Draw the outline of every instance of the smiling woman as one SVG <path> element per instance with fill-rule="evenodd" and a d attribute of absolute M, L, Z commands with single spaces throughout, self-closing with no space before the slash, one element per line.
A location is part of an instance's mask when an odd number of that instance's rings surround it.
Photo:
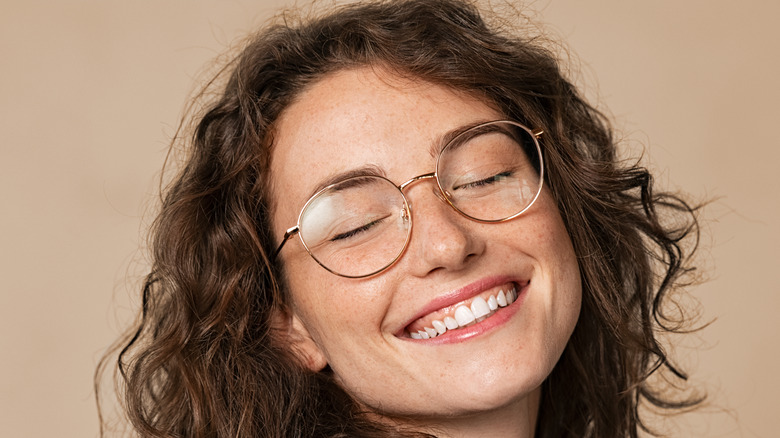
<path fill-rule="evenodd" d="M 543 190 L 533 204 L 511 179 L 532 180 L 538 189 L 538 175 L 522 147 L 502 130 L 526 132 L 526 143 L 535 144 L 534 137 L 512 122 L 482 123 L 507 117 L 480 98 L 417 78 L 403 77 L 382 67 L 362 67 L 333 72 L 307 87 L 278 119 L 270 169 L 271 181 L 272 226 L 278 236 L 284 230 L 277 225 L 293 221 L 306 196 L 318 182 L 370 163 L 390 181 L 403 182 L 437 167 L 438 184 L 424 179 L 405 188 L 409 202 L 392 202 L 379 209 L 344 192 L 377 190 L 363 186 L 327 189 L 344 198 L 333 214 L 318 218 L 336 226 L 332 233 L 318 233 L 318 251 L 348 253 L 330 266 L 369 274 L 362 279 L 343 278 L 318 267 L 301 245 L 291 245 L 280 254 L 291 305 L 289 325 L 295 328 L 295 339 L 314 372 L 328 367 L 339 384 L 349 390 L 361 405 L 384 414 L 425 419 L 443 431 L 457 430 L 466 436 L 487 432 L 480 415 L 504 417 L 508 430 L 532 432 L 535 418 L 515 413 L 536 411 L 542 382 L 549 375 L 572 332 L 580 307 L 580 275 L 570 240 L 549 190 Z M 437 157 L 430 152 L 435 140 L 462 131 Z M 485 219 L 516 218 L 498 223 L 481 223 L 456 212 L 448 202 Z M 361 231 L 358 235 L 340 238 L 342 217 L 348 217 L 346 228 Z M 297 178 L 300 166 L 309 170 L 305 179 Z M 396 262 L 388 248 L 403 250 Z M 463 415 L 474 420 L 453 428 Z M 387 228 L 375 218 L 394 218 Z M 466 155 L 453 163 L 450 154 Z M 412 236 L 404 246 L 403 230 Z"/>
<path fill-rule="evenodd" d="M 266 436 L 613 437 L 635 436 L 646 425 L 639 413 L 643 404 L 671 410 L 697 405 L 698 399 L 663 392 L 650 384 L 651 374 L 684 380 L 684 374 L 669 362 L 655 334 L 683 329 L 685 321 L 665 318 L 664 299 L 685 272 L 684 238 L 697 236 L 694 210 L 676 196 L 653 193 L 650 175 L 642 168 L 619 163 L 608 124 L 561 74 L 557 61 L 535 35 L 503 34 L 487 26 L 474 7 L 456 0 L 415 0 L 351 4 L 309 21 L 274 26 L 257 33 L 230 67 L 219 95 L 198 119 L 181 172 L 168 189 L 153 232 L 154 264 L 144 289 L 142 318 L 122 347 L 118 360 L 130 420 L 141 435 L 204 437 Z M 674 226 L 663 225 L 668 214 Z"/>

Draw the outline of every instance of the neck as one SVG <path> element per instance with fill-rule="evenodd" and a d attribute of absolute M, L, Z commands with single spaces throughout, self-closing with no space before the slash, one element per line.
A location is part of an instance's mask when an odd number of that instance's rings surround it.
<path fill-rule="evenodd" d="M 482 437 L 501 438 L 505 437 L 520 438 L 533 438 L 534 436 L 540 401 L 541 389 L 537 389 L 527 396 L 508 405 L 492 410 L 469 415 L 456 415 L 452 417 L 429 419 L 418 419 L 415 423 L 423 427 L 424 431 L 441 438 L 465 438 Z"/>

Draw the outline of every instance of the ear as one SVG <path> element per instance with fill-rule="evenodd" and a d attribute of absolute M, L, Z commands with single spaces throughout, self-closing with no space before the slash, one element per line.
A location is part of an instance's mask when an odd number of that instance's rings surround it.
<path fill-rule="evenodd" d="M 327 359 L 320 348 L 313 339 L 308 330 L 298 316 L 293 312 L 280 309 L 275 311 L 272 317 L 272 325 L 278 330 L 275 330 L 278 335 L 280 344 L 289 348 L 298 359 L 304 367 L 318 373 L 327 366 Z"/>

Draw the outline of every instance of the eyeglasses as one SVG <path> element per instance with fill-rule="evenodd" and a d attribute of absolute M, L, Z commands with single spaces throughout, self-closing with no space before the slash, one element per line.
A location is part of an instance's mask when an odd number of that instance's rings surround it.
<path fill-rule="evenodd" d="M 501 120 L 483 123 L 469 128 L 452 138 L 441 150 L 437 158 L 435 172 L 418 176 L 398 185 L 382 176 L 372 175 L 350 177 L 321 189 L 308 200 L 300 212 L 296 226 L 287 230 L 280 245 L 274 254 L 274 259 L 289 239 L 297 233 L 308 253 L 324 268 L 334 274 L 349 278 L 360 278 L 374 275 L 392 266 L 401 256 L 409 243 L 412 228 L 411 207 L 402 190 L 415 182 L 426 179 L 435 179 L 441 199 L 463 216 L 480 223 L 496 223 L 511 220 L 529 209 L 541 192 L 543 181 L 543 161 L 538 139 L 544 131 L 534 131 L 514 121 Z"/>

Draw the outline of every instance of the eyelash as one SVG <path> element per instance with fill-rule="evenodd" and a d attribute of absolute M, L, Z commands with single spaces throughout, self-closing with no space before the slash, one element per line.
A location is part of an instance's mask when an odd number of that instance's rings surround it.
<path fill-rule="evenodd" d="M 512 171 L 505 171 L 484 179 L 465 184 L 456 187 L 452 190 L 456 190 L 466 188 L 475 188 L 491 184 L 496 181 L 498 177 L 507 177 L 511 175 Z"/>
<path fill-rule="evenodd" d="M 379 219 L 372 221 L 364 225 L 354 229 L 337 235 L 330 239 L 331 242 L 350 238 L 356 235 L 366 231 L 372 227 L 385 219 L 384 217 Z"/>

